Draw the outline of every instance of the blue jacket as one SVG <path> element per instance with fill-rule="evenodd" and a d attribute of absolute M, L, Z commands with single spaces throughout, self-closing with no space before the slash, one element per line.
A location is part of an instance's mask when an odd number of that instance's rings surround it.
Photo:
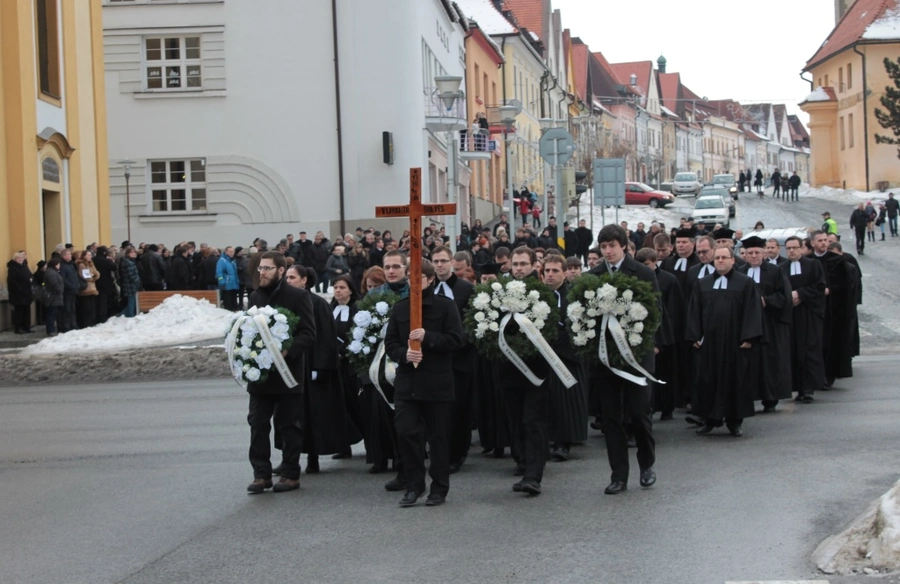
<path fill-rule="evenodd" d="M 239 282 L 237 272 L 237 267 L 233 260 L 226 255 L 223 254 L 219 259 L 216 266 L 216 277 L 219 288 L 228 291 L 239 290 Z"/>

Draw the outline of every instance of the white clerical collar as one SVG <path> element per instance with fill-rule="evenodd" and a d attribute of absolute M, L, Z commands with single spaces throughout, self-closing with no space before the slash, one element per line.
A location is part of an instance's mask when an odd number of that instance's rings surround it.
<path fill-rule="evenodd" d="M 558 289 L 554 290 L 553 290 L 557 297 L 558 301 L 558 308 L 561 308 L 561 294 Z"/>
<path fill-rule="evenodd" d="M 350 306 L 348 305 L 336 305 L 333 310 L 333 318 L 342 322 L 346 322 L 349 320 Z"/>
<path fill-rule="evenodd" d="M 700 277 L 704 277 L 712 274 L 715 272 L 715 268 L 712 262 L 707 264 L 704 264 L 700 271 Z"/>
<path fill-rule="evenodd" d="M 790 270 L 790 275 L 800 275 L 802 274 L 800 261 L 791 261 Z"/>
<path fill-rule="evenodd" d="M 777 265 L 778 261 L 777 262 L 777 258 L 769 258 L 768 260 L 770 264 Z"/>
<path fill-rule="evenodd" d="M 724 276 L 720 275 L 714 283 L 713 289 L 718 289 L 725 290 L 727 289 L 728 279 Z"/>
<path fill-rule="evenodd" d="M 825 256 L 827 252 L 822 254 L 819 254 L 814 252 L 815 257 L 820 258 Z"/>
<path fill-rule="evenodd" d="M 747 275 L 752 278 L 758 285 L 760 282 L 760 267 L 749 267 Z"/>
<path fill-rule="evenodd" d="M 436 294 L 442 295 L 450 299 L 454 299 L 453 290 L 446 281 L 442 281 L 438 283 L 436 290 Z"/>
<path fill-rule="evenodd" d="M 675 264 L 674 269 L 677 271 L 682 271 L 682 272 L 686 271 L 687 267 L 687 258 L 678 258 Z"/>

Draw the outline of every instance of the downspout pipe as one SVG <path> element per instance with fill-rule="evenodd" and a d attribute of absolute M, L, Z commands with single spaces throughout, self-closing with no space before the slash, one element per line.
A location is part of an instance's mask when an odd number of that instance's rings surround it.
<path fill-rule="evenodd" d="M 864 106 L 864 146 L 865 162 L 866 192 L 870 191 L 870 173 L 869 150 L 868 115 L 867 97 L 868 93 L 867 82 L 867 69 L 866 54 L 860 51 L 857 45 L 853 45 L 853 51 L 862 57 L 863 102 Z"/>
<path fill-rule="evenodd" d="M 342 142 L 342 114 L 338 36 L 337 0 L 332 0 L 333 47 L 334 59 L 335 99 L 338 165 L 339 209 L 339 217 L 340 233 L 346 233 L 346 218 L 343 149 Z"/>

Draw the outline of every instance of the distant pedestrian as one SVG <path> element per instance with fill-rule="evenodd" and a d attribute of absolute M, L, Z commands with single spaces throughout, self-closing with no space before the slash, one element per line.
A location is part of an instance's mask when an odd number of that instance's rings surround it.
<path fill-rule="evenodd" d="M 778 169 L 776 169 L 771 176 L 771 183 L 773 187 L 773 197 L 779 196 L 781 191 L 781 175 Z"/>
<path fill-rule="evenodd" d="M 900 203 L 895 198 L 893 193 L 889 193 L 889 198 L 885 203 L 891 236 L 894 237 L 898 235 L 898 212 L 900 212 Z"/>
<path fill-rule="evenodd" d="M 791 200 L 794 201 L 799 201 L 799 188 L 802 182 L 799 176 L 795 170 L 789 180 Z"/>
<path fill-rule="evenodd" d="M 879 203 L 879 213 L 877 218 L 875 222 L 875 225 L 880 227 L 881 233 L 881 241 L 885 241 L 885 224 L 887 221 L 886 215 L 887 211 L 886 207 L 884 203 Z"/>
<path fill-rule="evenodd" d="M 763 181 L 763 174 L 761 169 L 757 169 L 755 177 L 755 181 L 754 183 L 757 188 L 757 192 L 761 197 L 764 196 L 763 187 L 762 189 Z"/>
<path fill-rule="evenodd" d="M 866 235 L 866 229 L 868 221 L 868 214 L 863 203 L 859 203 L 857 209 L 853 211 L 850 217 L 850 227 L 855 230 L 856 242 L 856 247 L 858 255 L 864 255 L 864 250 Z"/>

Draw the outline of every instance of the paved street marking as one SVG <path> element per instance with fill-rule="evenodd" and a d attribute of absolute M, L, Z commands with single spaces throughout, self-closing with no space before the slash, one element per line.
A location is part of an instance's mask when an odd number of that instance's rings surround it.
<path fill-rule="evenodd" d="M 775 581 L 760 581 L 726 581 L 726 584 L 829 584 L 829 581 L 823 580 L 817 580 L 809 581 L 811 580 L 799 581 L 787 581 L 783 580 Z"/>

